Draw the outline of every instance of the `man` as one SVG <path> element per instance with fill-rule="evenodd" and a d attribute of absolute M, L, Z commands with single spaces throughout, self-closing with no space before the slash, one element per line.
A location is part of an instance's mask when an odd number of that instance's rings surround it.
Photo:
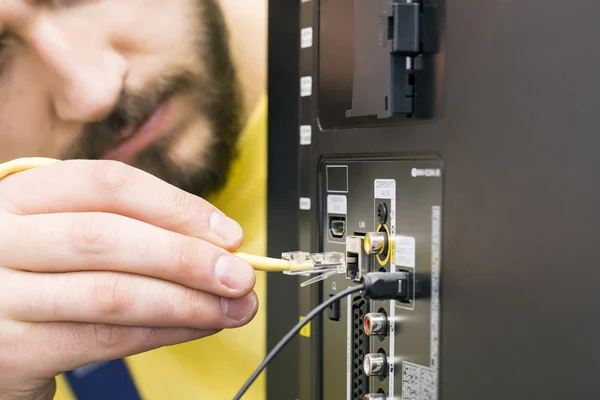
<path fill-rule="evenodd" d="M 70 398 L 78 394 L 60 374 L 88 365 L 124 357 L 139 396 L 145 399 L 230 398 L 263 356 L 261 313 L 255 321 L 264 278 L 229 253 L 241 247 L 245 233 L 244 251 L 264 252 L 263 222 L 251 219 L 264 217 L 264 91 L 267 1 L 211 0 L 2 0 L 0 7 L 0 162 L 20 157 L 41 156 L 71 160 L 15 174 L 0 180 L 0 400 Z M 247 398 L 262 398 L 261 385 Z M 60 376 L 58 393 L 54 377 Z"/>

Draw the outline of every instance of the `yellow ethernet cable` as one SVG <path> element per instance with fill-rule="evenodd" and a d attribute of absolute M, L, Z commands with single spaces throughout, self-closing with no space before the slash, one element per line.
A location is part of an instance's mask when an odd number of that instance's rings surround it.
<path fill-rule="evenodd" d="M 245 253 L 235 252 L 233 254 L 247 262 L 257 271 L 274 272 L 284 272 L 307 271 L 315 268 L 315 263 L 308 260 L 299 261 L 274 258 L 259 256 Z M 0 180 L 9 175 L 60 161 L 59 159 L 36 157 L 29 157 L 27 158 L 20 158 L 0 164 Z"/>

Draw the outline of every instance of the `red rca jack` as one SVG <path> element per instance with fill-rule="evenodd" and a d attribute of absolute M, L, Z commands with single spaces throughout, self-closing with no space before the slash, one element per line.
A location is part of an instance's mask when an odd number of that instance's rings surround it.
<path fill-rule="evenodd" d="M 364 331 L 367 336 L 386 336 L 388 331 L 388 318 L 384 310 L 380 310 L 379 312 L 375 313 L 369 313 L 365 315 L 363 322 L 363 327 Z"/>

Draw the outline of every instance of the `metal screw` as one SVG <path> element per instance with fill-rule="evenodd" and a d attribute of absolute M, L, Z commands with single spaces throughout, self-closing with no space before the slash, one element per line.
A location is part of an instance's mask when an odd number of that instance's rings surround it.
<path fill-rule="evenodd" d="M 384 202 L 380 202 L 378 205 L 377 210 L 377 218 L 379 223 L 384 225 L 387 221 L 388 216 L 388 212 L 386 204 Z"/>

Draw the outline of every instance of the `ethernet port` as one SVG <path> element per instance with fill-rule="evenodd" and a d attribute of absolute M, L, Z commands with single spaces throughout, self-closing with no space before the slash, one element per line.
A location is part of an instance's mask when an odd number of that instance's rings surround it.
<path fill-rule="evenodd" d="M 346 230 L 346 221 L 345 217 L 339 216 L 329 216 L 329 231 L 332 238 L 337 239 L 341 239 L 344 237 Z"/>
<path fill-rule="evenodd" d="M 346 236 L 346 278 L 356 282 L 360 282 L 365 274 L 369 271 L 369 258 L 364 249 L 364 236 Z"/>
<path fill-rule="evenodd" d="M 346 279 L 358 281 L 360 280 L 360 275 L 359 254 L 357 253 L 348 251 L 346 254 Z"/>

